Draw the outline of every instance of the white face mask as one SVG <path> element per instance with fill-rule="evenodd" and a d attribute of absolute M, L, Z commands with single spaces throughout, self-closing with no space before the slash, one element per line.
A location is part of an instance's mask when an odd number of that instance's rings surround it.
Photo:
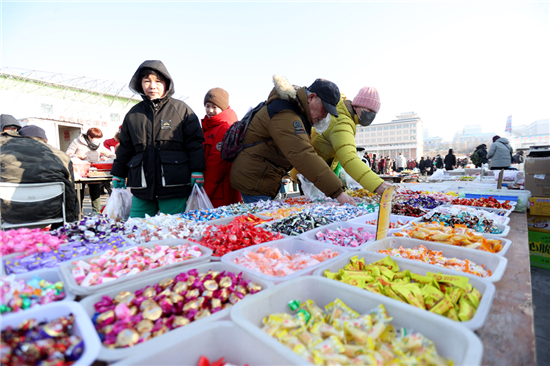
<path fill-rule="evenodd" d="M 321 134 L 326 131 L 329 126 L 331 121 L 331 117 L 332 117 L 330 113 L 327 113 L 327 116 L 321 120 L 313 126 L 317 132 Z"/>

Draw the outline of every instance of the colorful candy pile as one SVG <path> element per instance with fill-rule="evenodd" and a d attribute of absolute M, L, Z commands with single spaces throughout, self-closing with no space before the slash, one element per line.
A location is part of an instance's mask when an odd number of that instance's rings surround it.
<path fill-rule="evenodd" d="M 144 218 L 129 218 L 126 222 L 126 228 L 132 232 L 126 236 L 127 238 L 137 243 L 146 243 L 152 241 L 168 239 L 184 239 L 193 238 L 197 239 L 201 237 L 206 229 L 207 225 L 183 219 L 180 215 L 167 215 L 162 213 L 153 217 L 147 216 Z"/>
<path fill-rule="evenodd" d="M 443 204 L 449 202 L 434 198 L 429 195 L 423 195 L 421 196 L 411 197 L 401 202 L 400 203 L 406 206 L 431 210 Z"/>
<path fill-rule="evenodd" d="M 29 255 L 41 252 L 49 252 L 58 249 L 60 245 L 66 242 L 66 237 L 64 236 L 59 237 L 51 235 L 49 232 L 43 231 L 40 229 L 33 229 L 21 228 L 16 230 L 0 231 L 0 254 L 3 256 L 15 253 L 19 253 L 23 255 Z"/>
<path fill-rule="evenodd" d="M 466 212 L 481 219 L 485 219 L 493 221 L 497 224 L 506 225 L 504 224 L 508 221 L 506 217 L 498 215 L 497 212 L 489 211 L 493 209 L 486 209 L 478 207 L 470 206 L 471 207 L 463 206 L 462 207 L 456 206 L 440 206 L 432 211 L 434 212 L 440 212 L 444 214 L 458 215 L 461 213 Z"/>
<path fill-rule="evenodd" d="M 362 257 L 360 261 L 356 255 L 343 269 L 336 273 L 332 273 L 328 270 L 324 271 L 326 277 L 377 293 L 451 319 L 457 321 L 468 321 L 474 317 L 482 297 L 481 293 L 470 284 L 468 277 L 437 274 L 429 272 L 424 276 L 412 273 L 408 270 L 400 272 L 398 264 L 389 256 L 383 259 L 367 265 Z"/>
<path fill-rule="evenodd" d="M 370 213 L 370 211 L 366 210 L 362 207 L 356 207 L 349 204 L 342 205 L 332 206 L 325 205 L 321 206 L 319 205 L 315 207 L 308 210 L 310 214 L 315 216 L 322 217 L 334 222 L 343 222 L 361 216 L 366 215 Z"/>
<path fill-rule="evenodd" d="M 26 281 L 22 279 L 17 280 L 13 274 L 0 279 L 0 313 L 3 314 L 24 310 L 64 299 L 66 295 L 64 289 L 62 282 L 52 283 L 44 279 L 41 279 L 37 276 L 30 280 Z"/>
<path fill-rule="evenodd" d="M 332 223 L 332 221 L 323 216 L 319 216 L 306 213 L 299 213 L 272 223 L 266 223 L 265 226 L 269 231 L 278 232 L 291 236 L 297 236 L 315 228 L 323 226 Z"/>
<path fill-rule="evenodd" d="M 71 241 L 81 241 L 86 240 L 90 242 L 98 242 L 102 240 L 107 240 L 111 235 L 120 236 L 130 232 L 126 230 L 123 222 L 113 220 L 104 216 L 93 216 L 91 217 L 85 217 L 81 220 L 72 223 L 68 223 L 63 227 L 58 228 L 54 234 L 55 235 L 62 236 L 66 235 Z"/>
<path fill-rule="evenodd" d="M 267 212 L 262 212 L 262 215 L 268 216 L 273 218 L 276 219 L 281 219 L 300 212 L 304 210 L 305 208 L 306 207 L 294 206 L 293 207 L 285 208 L 281 208 L 273 211 Z"/>
<path fill-rule="evenodd" d="M 232 262 L 243 267 L 271 276 L 280 277 L 291 275 L 297 271 L 310 267 L 327 260 L 336 257 L 338 253 L 329 249 L 325 249 L 321 253 L 317 254 L 301 252 L 292 254 L 284 250 L 266 246 L 253 250 L 246 250 L 239 254 Z"/>
<path fill-rule="evenodd" d="M 210 361 L 207 357 L 203 356 L 200 356 L 198 364 L 197 362 L 197 366 L 236 366 L 234 363 L 224 362 L 225 357 L 220 358 L 216 361 Z"/>
<path fill-rule="evenodd" d="M 181 273 L 174 278 L 167 278 L 156 284 L 133 292 L 123 291 L 113 298 L 104 295 L 102 300 L 94 305 L 96 311 L 92 320 L 103 344 L 108 348 L 117 348 L 130 347 L 161 335 L 169 331 L 206 317 L 238 302 L 249 294 L 254 294 L 262 290 L 259 284 L 244 280 L 241 274 L 236 274 L 229 272 L 218 272 L 210 270 L 206 273 L 200 274 L 194 269 L 185 273 Z"/>
<path fill-rule="evenodd" d="M 134 275 L 138 273 L 184 261 L 200 257 L 203 254 L 198 246 L 194 246 L 187 244 L 175 246 L 157 245 L 152 248 L 140 246 L 127 248 L 123 252 L 116 249 L 110 250 L 95 258 L 89 259 L 85 261 L 80 260 L 74 263 L 75 265 L 72 270 L 72 274 L 75 280 L 80 286 L 87 287 L 97 285 L 115 280 L 119 278 Z"/>
<path fill-rule="evenodd" d="M 462 198 L 458 198 L 454 199 L 451 203 L 457 205 L 476 206 L 493 208 L 500 209 L 511 210 L 512 208 L 508 200 L 502 203 L 497 200 L 493 197 L 487 198 L 480 198 L 476 199 Z"/>
<path fill-rule="evenodd" d="M 29 272 L 43 268 L 56 268 L 66 261 L 89 255 L 99 254 L 109 250 L 121 248 L 133 245 L 133 243 L 126 240 L 119 236 L 111 236 L 92 242 L 87 240 L 81 241 L 71 241 L 65 245 L 60 246 L 58 250 L 38 253 L 20 258 L 10 259 L 4 260 L 4 268 L 7 274 L 16 274 Z"/>
<path fill-rule="evenodd" d="M 471 274 L 481 277 L 489 277 L 493 274 L 490 270 L 486 270 L 483 265 L 479 265 L 472 261 L 465 259 L 449 258 L 445 257 L 441 251 L 430 250 L 421 245 L 421 246 L 412 248 L 402 248 L 404 247 L 383 249 L 379 250 L 380 253 L 396 257 L 405 258 L 422 262 Z"/>
<path fill-rule="evenodd" d="M 419 217 L 425 215 L 428 211 L 424 209 L 417 207 L 413 207 L 406 204 L 400 203 L 393 203 L 392 206 L 391 213 L 397 215 L 413 217 Z"/>
<path fill-rule="evenodd" d="M 1 364 L 6 366 L 33 365 L 72 365 L 75 361 L 79 359 L 84 351 L 84 342 L 79 336 L 69 334 L 74 322 L 74 315 L 70 315 L 41 323 L 36 319 L 32 319 L 24 320 L 18 328 L 14 328 L 9 326 L 2 330 L 1 335 L 2 351 L 0 357 Z"/>
<path fill-rule="evenodd" d="M 446 226 L 441 223 L 419 223 L 413 222 L 409 228 L 405 228 L 402 232 L 393 233 L 394 236 L 405 237 L 409 237 L 417 239 L 442 243 L 487 251 L 493 253 L 497 253 L 503 248 L 501 240 L 491 239 L 487 239 L 481 234 L 462 225 L 455 225 L 454 227 Z"/>
<path fill-rule="evenodd" d="M 209 226 L 205 231 L 202 238 L 196 242 L 213 250 L 213 257 L 220 257 L 227 253 L 254 245 L 284 238 L 281 234 L 268 231 L 258 226 L 254 223 L 242 222 L 242 223 L 233 221 L 227 225 L 221 225 Z"/>
<path fill-rule="evenodd" d="M 254 225 L 257 225 L 270 221 L 274 220 L 272 219 L 263 219 L 257 216 L 256 216 L 249 213 L 239 216 L 235 217 L 232 221 L 232 223 L 250 223 Z"/>
<path fill-rule="evenodd" d="M 302 206 L 312 203 L 311 200 L 308 199 L 303 196 L 298 196 L 300 197 L 288 198 L 283 201 L 283 202 L 289 205 L 293 205 Z"/>
<path fill-rule="evenodd" d="M 418 333 L 413 333 L 403 329 L 396 329 L 390 324 L 392 319 L 388 314 L 382 304 L 362 316 L 340 300 L 337 299 L 323 308 L 318 307 L 313 300 L 308 300 L 301 304 L 296 300 L 289 302 L 289 308 L 296 313 L 292 315 L 285 313 L 277 313 L 266 316 L 263 320 L 263 330 L 269 335 L 277 339 L 309 362 L 318 365 L 441 365 L 453 365 L 452 361 L 439 356 L 433 342 Z"/>
<path fill-rule="evenodd" d="M 372 233 L 373 234 L 369 233 L 366 229 L 362 228 L 354 229 L 353 227 L 343 228 L 339 227 L 335 230 L 327 229 L 318 231 L 315 235 L 317 239 L 322 242 L 338 246 L 355 248 L 367 242 L 375 239 L 376 234 Z"/>
<path fill-rule="evenodd" d="M 367 198 L 376 198 L 378 202 L 380 199 L 379 195 L 378 195 L 367 190 L 363 188 L 356 189 L 354 190 L 346 188 L 346 192 L 350 197 Z"/>
<path fill-rule="evenodd" d="M 468 212 L 462 212 L 456 215 L 439 212 L 433 212 L 427 214 L 421 218 L 420 222 L 438 222 L 443 224 L 446 226 L 451 226 L 462 225 L 474 230 L 477 232 L 493 234 L 500 234 L 504 231 L 498 228 L 493 220 L 478 217 Z"/>
<path fill-rule="evenodd" d="M 232 215 L 226 212 L 225 213 L 217 209 L 203 209 L 199 210 L 191 210 L 180 214 L 181 218 L 191 221 L 196 222 L 204 222 L 232 216 Z"/>

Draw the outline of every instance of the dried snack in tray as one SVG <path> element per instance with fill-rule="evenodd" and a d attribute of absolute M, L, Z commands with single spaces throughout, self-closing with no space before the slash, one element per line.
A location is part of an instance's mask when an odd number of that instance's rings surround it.
<path fill-rule="evenodd" d="M 360 314 L 352 309 L 339 299 L 334 301 L 322 308 L 317 305 L 312 300 L 308 300 L 301 304 L 298 300 L 289 301 L 289 307 L 293 314 L 285 313 L 270 314 L 263 319 L 263 330 L 309 362 L 319 365 L 364 365 L 368 364 L 377 365 L 388 364 L 453 365 L 452 361 L 438 355 L 434 343 L 418 333 L 411 333 L 406 329 L 395 329 L 391 323 L 392 319 L 386 311 L 382 304 L 365 314 Z M 310 309 L 319 314 L 315 316 L 309 313 Z M 292 323 L 292 327 L 285 326 Z"/>
<path fill-rule="evenodd" d="M 455 320 L 466 321 L 471 319 L 474 315 L 481 299 L 481 293 L 470 284 L 468 277 L 427 272 L 425 276 L 405 271 L 401 272 L 397 263 L 389 256 L 370 264 L 364 266 L 357 256 L 351 258 L 350 263 L 336 273 L 332 273 L 328 270 L 324 271 L 327 278 L 353 285 L 349 280 L 351 268 L 363 267 L 362 271 L 368 275 L 363 278 L 365 290 L 377 293 L 431 312 L 448 317 Z M 454 312 L 448 313 L 452 309 L 457 310 L 459 315 L 455 316 Z M 357 263 L 361 263 L 358 267 Z"/>

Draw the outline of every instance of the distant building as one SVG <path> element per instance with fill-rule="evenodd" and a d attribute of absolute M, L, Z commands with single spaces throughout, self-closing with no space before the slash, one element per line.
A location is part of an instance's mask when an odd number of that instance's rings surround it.
<path fill-rule="evenodd" d="M 510 138 L 512 145 L 516 148 L 527 148 L 531 146 L 544 145 L 550 145 L 550 119 L 540 119 L 542 120 L 537 120 L 526 126 L 522 126 L 519 128 L 512 129 L 512 135 Z"/>
<path fill-rule="evenodd" d="M 438 136 L 434 136 L 436 137 L 424 137 L 424 150 L 425 152 L 442 150 L 443 146 L 443 138 Z"/>
<path fill-rule="evenodd" d="M 401 152 L 406 159 L 420 159 L 423 153 L 423 122 L 416 112 L 406 112 L 399 115 L 389 123 L 375 124 L 367 127 L 357 126 L 356 141 L 356 145 L 365 148 L 366 152 L 371 152 L 383 156 L 389 156 L 395 159 Z"/>

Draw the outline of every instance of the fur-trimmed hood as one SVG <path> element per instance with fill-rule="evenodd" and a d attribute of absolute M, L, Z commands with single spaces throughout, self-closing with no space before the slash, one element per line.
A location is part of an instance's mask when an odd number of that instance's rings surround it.
<path fill-rule="evenodd" d="M 293 85 L 283 76 L 277 74 L 273 76 L 273 82 L 277 93 L 281 99 L 286 100 L 290 100 L 296 98 L 297 94 L 298 87 Z"/>
<path fill-rule="evenodd" d="M 283 99 L 291 102 L 299 109 L 301 114 L 305 117 L 305 121 L 310 125 L 305 127 L 309 131 L 311 128 L 311 119 L 309 111 L 309 106 L 307 102 L 307 98 L 306 87 L 302 87 L 291 84 L 284 76 L 278 75 L 274 75 L 273 78 L 274 87 L 268 97 L 267 104 L 271 103 L 274 99 Z"/>

